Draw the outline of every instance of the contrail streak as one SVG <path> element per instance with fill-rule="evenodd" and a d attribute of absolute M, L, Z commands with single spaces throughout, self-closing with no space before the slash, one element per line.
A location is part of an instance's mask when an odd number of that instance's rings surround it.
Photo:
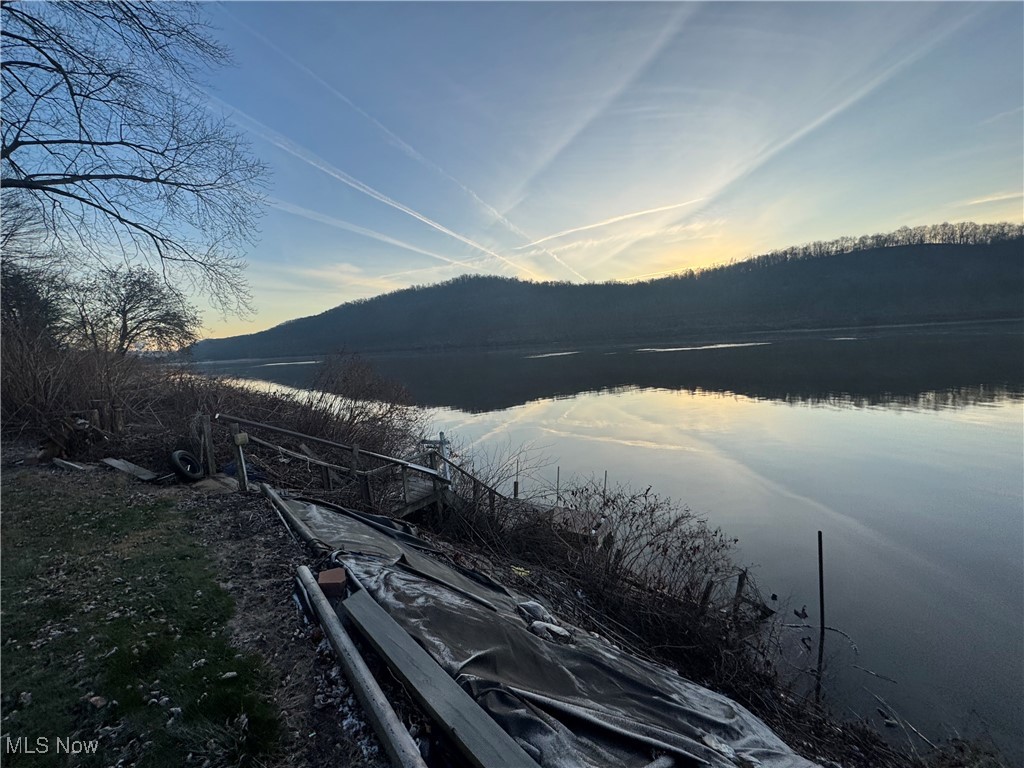
<path fill-rule="evenodd" d="M 435 172 L 458 187 L 480 207 L 509 230 L 528 241 L 531 237 L 495 208 L 484 200 L 464 183 L 418 151 L 402 138 L 308 67 L 290 55 L 264 35 L 222 8 L 221 10 L 229 16 L 239 25 L 295 67 L 300 70 L 333 95 L 372 124 L 396 147 L 409 157 Z M 552 258 L 556 263 L 583 280 L 588 279 L 556 255 L 542 248 L 542 252 Z"/>
<path fill-rule="evenodd" d="M 917 48 L 872 78 L 846 98 L 785 138 L 766 145 L 749 160 L 744 167 L 706 195 L 704 199 L 711 203 L 781 153 L 852 107 L 877 90 L 906 68 L 921 59 L 962 28 L 980 12 L 972 10 L 936 34 Z M 602 261 L 608 261 L 647 237 L 641 236 L 625 244 L 606 256 Z"/>
<path fill-rule="evenodd" d="M 1024 196 L 1024 193 L 1020 192 L 1012 192 L 1008 193 L 996 194 L 970 201 L 965 204 L 971 206 L 1014 199 Z"/>
<path fill-rule="evenodd" d="M 279 210 L 346 231 L 351 232 L 413 252 L 433 258 L 452 265 L 480 271 L 478 267 L 469 262 L 461 261 L 426 250 L 376 231 L 365 228 L 297 205 L 271 197 L 266 199 L 270 206 Z"/>
<path fill-rule="evenodd" d="M 515 249 L 519 250 L 537 245 L 544 242 L 578 232 L 585 231 L 610 225 L 619 222 L 660 212 L 676 209 L 694 204 L 703 200 L 705 198 L 697 198 L 689 201 L 621 215 L 595 223 L 565 230 L 544 237 Z"/>
<path fill-rule="evenodd" d="M 232 115 L 232 119 L 256 135 L 306 163 L 354 189 L 394 209 L 402 212 L 436 230 L 494 258 L 517 270 L 522 270 L 532 277 L 537 278 L 537 274 L 525 267 L 516 264 L 504 256 L 469 238 L 452 230 L 407 206 L 391 198 L 332 165 L 309 150 L 278 133 L 244 112 L 216 97 L 204 92 L 205 97 Z"/>
<path fill-rule="evenodd" d="M 662 25 L 639 58 L 625 69 L 618 81 L 612 84 L 599 101 L 569 127 L 567 132 L 557 139 L 541 159 L 519 184 L 516 190 L 510 197 L 515 199 L 534 182 L 536 178 L 547 171 L 556 161 L 590 126 L 594 124 L 619 97 L 629 89 L 667 47 L 681 30 L 684 24 L 696 11 L 696 6 L 679 5 L 667 22 Z"/>

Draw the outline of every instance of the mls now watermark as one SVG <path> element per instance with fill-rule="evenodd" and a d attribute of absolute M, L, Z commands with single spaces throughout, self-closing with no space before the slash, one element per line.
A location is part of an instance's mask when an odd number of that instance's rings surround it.
<path fill-rule="evenodd" d="M 38 754 L 47 754 L 52 751 L 56 754 L 68 754 L 72 755 L 97 753 L 100 740 L 81 740 L 68 737 L 57 737 L 53 739 L 46 737 L 40 737 L 33 739 L 21 736 L 15 737 L 3 736 L 3 754 L 21 754 L 25 755 Z"/>

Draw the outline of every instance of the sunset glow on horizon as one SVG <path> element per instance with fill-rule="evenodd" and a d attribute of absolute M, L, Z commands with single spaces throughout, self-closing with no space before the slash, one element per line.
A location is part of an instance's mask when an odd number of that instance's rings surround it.
<path fill-rule="evenodd" d="M 574 282 L 645 279 L 745 258 L 792 245 L 947 221 L 1024 222 L 1024 7 L 1019 3 L 326 3 L 230 2 L 205 7 L 237 62 L 205 85 L 209 108 L 239 126 L 273 171 L 258 243 L 246 255 L 258 314 L 248 322 L 205 313 L 209 337 L 251 333 L 360 298 L 471 273 Z"/>

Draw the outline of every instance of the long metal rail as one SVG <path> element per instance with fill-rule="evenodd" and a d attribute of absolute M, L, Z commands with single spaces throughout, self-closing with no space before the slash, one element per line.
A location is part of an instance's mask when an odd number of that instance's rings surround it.
<path fill-rule="evenodd" d="M 360 449 L 356 446 L 348 445 L 275 426 L 221 413 L 214 415 L 214 420 L 262 429 L 345 450 L 358 455 L 380 460 L 395 466 L 404 467 L 410 470 L 435 477 L 444 482 L 444 479 L 437 470 L 398 458 Z"/>

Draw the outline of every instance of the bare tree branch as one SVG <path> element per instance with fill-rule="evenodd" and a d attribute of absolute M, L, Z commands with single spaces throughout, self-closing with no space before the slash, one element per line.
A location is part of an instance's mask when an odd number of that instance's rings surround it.
<path fill-rule="evenodd" d="M 243 274 L 243 249 L 251 243 L 261 211 L 267 167 L 252 156 L 246 142 L 226 121 L 214 119 L 196 97 L 195 78 L 202 71 L 228 62 L 228 54 L 212 37 L 198 5 L 191 3 L 77 2 L 35 3 L 2 0 L 3 57 L 0 66 L 5 97 L 0 138 L 0 181 L 5 209 L 15 192 L 20 205 L 34 204 L 48 247 L 89 264 L 118 251 L 127 261 L 142 260 L 172 278 L 184 278 L 224 313 L 246 314 L 250 309 L 250 295 Z"/>

